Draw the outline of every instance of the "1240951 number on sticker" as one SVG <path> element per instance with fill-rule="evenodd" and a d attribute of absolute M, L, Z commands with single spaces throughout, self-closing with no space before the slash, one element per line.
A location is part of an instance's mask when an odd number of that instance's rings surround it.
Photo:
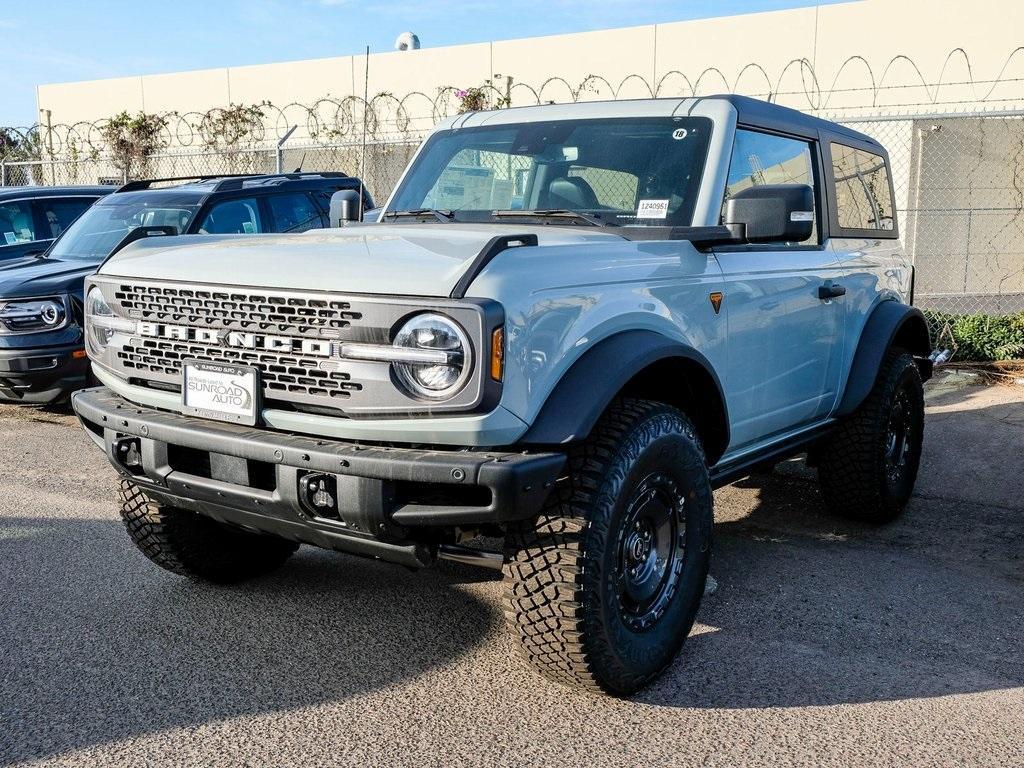
<path fill-rule="evenodd" d="M 646 199 L 639 201 L 636 217 L 639 219 L 666 219 L 668 214 L 669 199 Z"/>

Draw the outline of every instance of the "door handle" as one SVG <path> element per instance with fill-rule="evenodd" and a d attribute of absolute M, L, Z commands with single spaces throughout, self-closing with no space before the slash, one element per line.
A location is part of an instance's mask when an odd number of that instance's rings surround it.
<path fill-rule="evenodd" d="M 830 283 L 827 283 L 818 287 L 818 298 L 823 301 L 840 297 L 846 294 L 846 288 L 842 285 Z"/>

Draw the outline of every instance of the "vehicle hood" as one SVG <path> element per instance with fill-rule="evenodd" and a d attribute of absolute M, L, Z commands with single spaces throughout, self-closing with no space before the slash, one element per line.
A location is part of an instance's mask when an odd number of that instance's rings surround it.
<path fill-rule="evenodd" d="M 84 278 L 95 271 L 99 261 L 67 260 L 31 257 L 0 261 L 0 298 L 21 297 L 68 293 L 81 294 Z"/>
<path fill-rule="evenodd" d="M 518 225 L 512 223 L 492 224 L 359 224 L 339 229 L 315 230 L 301 234 L 275 235 L 190 236 L 139 240 L 106 262 L 101 273 L 128 277 L 198 283 L 292 289 L 417 296 L 447 296 L 487 243 L 497 235 L 536 234 L 540 245 L 563 245 L 620 240 L 618 235 L 587 228 Z"/>

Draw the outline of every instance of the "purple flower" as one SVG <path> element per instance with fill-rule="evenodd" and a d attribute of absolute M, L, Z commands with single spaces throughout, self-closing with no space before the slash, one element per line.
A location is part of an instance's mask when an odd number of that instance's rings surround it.
<path fill-rule="evenodd" d="M 461 99 L 465 98 L 468 94 L 468 90 L 456 90 L 455 93 L 456 97 Z"/>

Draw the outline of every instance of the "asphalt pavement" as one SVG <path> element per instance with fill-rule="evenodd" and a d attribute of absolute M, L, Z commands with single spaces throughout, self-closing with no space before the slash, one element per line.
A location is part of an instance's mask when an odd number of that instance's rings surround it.
<path fill-rule="evenodd" d="M 664 677 L 631 701 L 597 697 L 544 681 L 520 662 L 502 624 L 499 581 L 487 573 L 454 564 L 419 572 L 304 547 L 280 571 L 244 585 L 213 588 L 161 572 L 133 548 L 117 516 L 114 473 L 68 415 L 57 411 L 0 407 L 0 765 L 324 766 L 329 765 L 504 766 L 706 765 L 711 766 L 1022 766 L 1024 755 L 1024 387 L 947 387 L 931 391 L 924 463 L 916 497 L 900 521 L 880 528 L 844 522 L 826 514 L 808 471 L 796 463 L 716 492 L 715 593 L 706 598 L 685 649 Z"/>

